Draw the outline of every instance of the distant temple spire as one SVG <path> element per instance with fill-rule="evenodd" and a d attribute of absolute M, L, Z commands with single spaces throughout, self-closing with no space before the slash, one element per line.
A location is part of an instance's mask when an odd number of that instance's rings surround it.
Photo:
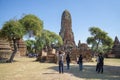
<path fill-rule="evenodd" d="M 59 34 L 62 38 L 63 40 L 63 44 L 67 46 L 75 46 L 74 35 L 72 31 L 72 22 L 71 15 L 68 10 L 64 10 L 66 11 L 63 11 L 61 21 L 61 29 Z"/>
<path fill-rule="evenodd" d="M 80 48 L 81 43 L 80 39 L 78 43 L 78 48 Z"/>
<path fill-rule="evenodd" d="M 114 41 L 114 45 L 116 45 L 120 44 L 120 41 L 119 41 L 117 36 L 116 36 Z"/>

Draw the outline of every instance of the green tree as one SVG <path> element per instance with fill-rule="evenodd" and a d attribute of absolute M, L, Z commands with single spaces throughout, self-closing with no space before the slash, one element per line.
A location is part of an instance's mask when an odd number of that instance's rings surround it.
<path fill-rule="evenodd" d="M 34 48 L 38 50 L 38 51 L 44 48 L 45 47 L 50 47 L 52 43 L 53 44 L 57 46 L 59 46 L 63 44 L 62 38 L 60 36 L 53 32 L 51 32 L 47 30 L 43 30 L 42 33 L 42 35 L 40 36 L 38 36 L 34 39 L 36 39 L 35 47 L 37 48 Z"/>
<path fill-rule="evenodd" d="M 29 53 L 33 53 L 34 52 L 33 49 L 35 42 L 35 40 L 27 40 L 25 41 L 27 48 L 27 52 Z"/>
<path fill-rule="evenodd" d="M 17 46 L 16 41 L 23 37 L 25 34 L 29 33 L 30 37 L 32 36 L 30 35 L 36 36 L 40 35 L 43 28 L 43 22 L 38 18 L 34 15 L 30 14 L 29 15 L 25 15 L 23 18 L 18 21 L 19 20 L 11 20 L 5 23 L 2 29 L 1 28 L 1 32 L 0 35 L 5 38 L 9 40 L 13 40 L 14 48 L 14 50 L 9 60 L 9 62 L 12 62 L 17 51 Z"/>
<path fill-rule="evenodd" d="M 34 37 L 34 35 L 36 36 L 41 35 L 41 34 L 43 27 L 43 21 L 39 19 L 39 18 L 34 15 L 30 14 L 27 15 L 26 14 L 23 18 L 19 20 L 21 22 L 19 23 L 23 23 L 22 24 L 25 28 L 27 32 L 28 33 L 29 33 L 30 38 L 33 34 Z"/>
<path fill-rule="evenodd" d="M 19 20 L 23 26 L 25 27 L 27 33 L 26 34 L 28 33 L 29 34 L 29 37 L 33 37 L 33 36 L 41 36 L 41 34 L 43 29 L 43 21 L 34 15 L 30 14 L 26 15 L 22 19 Z M 34 43 L 34 47 L 35 47 L 35 43 Z M 38 45 L 38 44 L 37 44 Z M 38 46 L 39 47 L 39 46 Z"/>
<path fill-rule="evenodd" d="M 43 34 L 45 34 L 46 38 L 46 44 L 49 45 L 54 44 L 59 46 L 63 44 L 62 38 L 60 36 L 53 32 L 46 30 L 45 31 L 44 29 Z"/>
<path fill-rule="evenodd" d="M 96 53 L 101 52 L 105 52 L 103 51 L 107 49 L 105 48 L 110 49 L 112 46 L 113 42 L 112 38 L 109 37 L 106 32 L 97 27 L 90 27 L 89 30 L 92 36 L 87 38 L 87 43 L 92 45 L 91 50 L 92 48 L 93 52 L 98 52 Z"/>
<path fill-rule="evenodd" d="M 14 50 L 8 62 L 12 62 L 14 57 L 16 53 L 18 48 L 17 47 L 17 42 L 16 41 L 23 37 L 24 33 L 25 35 L 25 30 L 23 26 L 18 22 L 20 21 L 14 20 L 10 20 L 6 22 L 3 26 L 1 30 L 1 37 L 6 38 L 4 39 L 12 40 L 13 41 L 14 49 Z"/>

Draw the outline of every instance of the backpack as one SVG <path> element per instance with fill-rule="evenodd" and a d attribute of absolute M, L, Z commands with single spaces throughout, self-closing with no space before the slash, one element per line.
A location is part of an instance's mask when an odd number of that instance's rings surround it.
<path fill-rule="evenodd" d="M 66 58 L 67 63 L 68 62 L 70 62 L 70 57 L 68 55 Z"/>
<path fill-rule="evenodd" d="M 102 63 L 103 63 L 103 59 L 104 60 L 102 56 L 99 57 L 99 62 Z"/>

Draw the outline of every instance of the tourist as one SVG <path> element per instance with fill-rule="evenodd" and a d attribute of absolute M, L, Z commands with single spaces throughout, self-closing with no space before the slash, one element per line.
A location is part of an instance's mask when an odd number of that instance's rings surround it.
<path fill-rule="evenodd" d="M 80 55 L 78 61 L 79 66 L 79 70 L 82 71 L 83 67 L 83 58 L 81 54 Z"/>
<path fill-rule="evenodd" d="M 70 53 L 68 51 L 66 58 L 67 69 L 69 70 L 70 66 L 70 54 L 69 56 Z"/>
<path fill-rule="evenodd" d="M 59 69 L 59 73 L 64 73 L 64 71 L 63 67 L 64 63 L 63 64 L 64 60 L 64 57 L 65 53 L 61 51 L 59 51 L 58 55 L 57 53 L 58 59 Z"/>
<path fill-rule="evenodd" d="M 103 73 L 103 71 L 104 59 L 102 53 L 100 53 L 99 56 L 99 64 L 98 73 Z"/>
<path fill-rule="evenodd" d="M 96 58 L 96 63 L 97 61 L 96 68 L 96 72 L 98 72 L 99 64 L 100 60 L 99 62 L 99 53 Z"/>

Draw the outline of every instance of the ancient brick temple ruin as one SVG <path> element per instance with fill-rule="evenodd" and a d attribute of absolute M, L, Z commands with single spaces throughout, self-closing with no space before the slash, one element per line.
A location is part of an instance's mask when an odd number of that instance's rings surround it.
<path fill-rule="evenodd" d="M 83 43 L 80 43 L 80 40 L 77 47 L 74 40 L 74 34 L 72 30 L 72 24 L 71 13 L 70 15 L 69 11 L 65 10 L 62 15 L 61 22 L 61 27 L 59 35 L 62 37 L 63 42 L 63 46 L 64 50 L 66 53 L 68 52 L 72 53 L 69 55 L 71 55 L 71 59 L 74 61 L 75 61 L 77 57 L 81 54 L 83 55 L 84 59 L 84 60 L 89 61 L 91 61 L 92 57 L 91 52 L 87 44 Z"/>
<path fill-rule="evenodd" d="M 13 52 L 14 48 L 13 46 L 13 42 L 12 41 L 8 41 L 4 39 L 0 39 L 0 62 L 2 60 L 6 61 L 4 60 L 8 60 Z M 21 39 L 17 41 L 17 44 L 18 50 L 15 56 L 15 57 L 26 56 L 26 51 L 27 51 L 25 42 Z"/>
<path fill-rule="evenodd" d="M 74 63 L 77 59 L 77 56 L 78 58 L 80 54 L 82 54 L 84 58 L 85 61 L 91 61 L 92 59 L 91 51 L 90 50 L 87 44 L 83 43 L 80 43 L 80 40 L 79 43 L 78 48 L 76 45 L 74 39 L 74 34 L 72 30 L 72 24 L 71 13 L 70 15 L 69 11 L 65 10 L 62 14 L 61 21 L 61 28 L 59 34 L 62 38 L 63 42 L 63 46 L 58 49 L 61 50 L 62 50 L 66 53 L 68 53 L 69 51 L 71 59 Z M 54 57 L 56 56 L 55 53 L 57 51 L 49 50 L 46 52 L 47 51 L 42 51 L 41 55 L 39 56 L 37 60 L 41 60 L 39 61 L 43 60 L 47 62 L 58 62 L 55 60 L 58 60 Z"/>
<path fill-rule="evenodd" d="M 59 35 L 62 37 L 63 41 L 64 47 L 75 47 L 74 35 L 72 31 L 72 22 L 70 13 L 66 10 L 65 10 L 62 15 L 61 22 L 61 29 Z"/>
<path fill-rule="evenodd" d="M 112 50 L 110 54 L 108 54 L 108 57 L 113 57 L 120 58 L 120 42 L 117 37 L 116 35 L 114 42 L 114 46 L 113 44 Z"/>
<path fill-rule="evenodd" d="M 9 42 L 5 41 L 7 40 L 0 39 L 0 62 L 1 60 L 5 60 L 9 59 L 12 52 L 12 50 L 10 46 Z"/>
<path fill-rule="evenodd" d="M 24 43 L 23 39 L 21 39 L 17 41 L 17 44 L 18 50 L 15 56 L 17 57 L 22 56 L 26 56 L 27 48 L 25 42 Z M 14 50 L 13 43 L 11 40 L 10 45 L 12 49 L 13 50 Z"/>
<path fill-rule="evenodd" d="M 20 56 L 26 56 L 27 48 L 25 42 L 21 39 L 17 41 L 18 49 L 20 53 Z"/>

